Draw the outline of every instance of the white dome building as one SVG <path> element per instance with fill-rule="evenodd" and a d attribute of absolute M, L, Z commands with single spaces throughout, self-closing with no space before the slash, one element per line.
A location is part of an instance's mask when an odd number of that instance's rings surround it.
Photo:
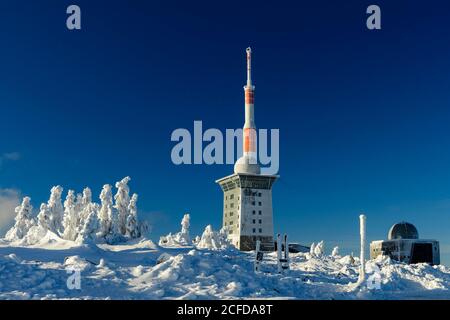
<path fill-rule="evenodd" d="M 439 242 L 436 240 L 431 240 L 419 239 L 419 233 L 417 229 L 413 224 L 404 221 L 395 224 L 391 227 L 388 233 L 388 240 L 373 241 L 370 245 L 370 251 L 371 259 L 374 259 L 380 255 L 389 256 L 391 259 L 405 263 L 411 264 L 420 263 L 428 263 L 432 265 L 436 265 L 440 264 L 440 255 Z"/>

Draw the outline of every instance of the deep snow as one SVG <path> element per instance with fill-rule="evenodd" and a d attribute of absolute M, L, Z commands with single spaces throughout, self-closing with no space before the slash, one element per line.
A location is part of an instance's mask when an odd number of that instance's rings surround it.
<path fill-rule="evenodd" d="M 380 289 L 369 290 L 365 284 L 357 288 L 352 284 L 358 281 L 359 260 L 350 257 L 312 256 L 308 253 L 291 254 L 291 270 L 283 275 L 276 274 L 276 253 L 265 254 L 260 274 L 253 271 L 254 252 L 246 253 L 232 249 L 218 250 L 198 249 L 194 247 L 165 248 L 157 246 L 149 240 L 135 240 L 123 245 L 93 244 L 83 244 L 47 237 L 35 245 L 22 247 L 0 239 L 0 299 L 207 299 L 260 298 L 316 299 L 450 299 L 450 269 L 443 266 L 430 266 L 425 264 L 409 265 L 394 263 L 385 258 L 366 263 L 369 277 L 376 265 L 379 269 Z M 70 290 L 67 286 L 67 267 L 81 270 L 81 289 Z"/>

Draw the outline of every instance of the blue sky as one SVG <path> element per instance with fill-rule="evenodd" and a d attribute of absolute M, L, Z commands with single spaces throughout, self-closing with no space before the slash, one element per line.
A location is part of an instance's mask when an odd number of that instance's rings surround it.
<path fill-rule="evenodd" d="M 367 1 L 224 2 L 110 1 L 20 1 L 0 3 L 0 69 L 0 156 L 14 153 L 21 156 L 0 161 L 0 189 L 18 189 L 22 195 L 30 195 L 35 208 L 48 198 L 49 189 L 56 184 L 79 191 L 89 185 L 97 196 L 103 183 L 112 183 L 127 175 L 132 176 L 131 189 L 140 194 L 139 209 L 153 225 L 152 238 L 177 229 L 184 212 L 192 214 L 192 231 L 198 235 L 209 222 L 217 229 L 221 223 L 222 193 L 215 180 L 232 172 L 232 166 L 172 165 L 170 133 L 178 127 L 192 130 L 194 120 L 202 120 L 205 128 L 240 128 L 244 121 L 245 48 L 252 45 L 256 121 L 258 128 L 280 128 L 280 180 L 273 186 L 275 230 L 288 233 L 291 239 L 306 244 L 324 239 L 330 251 L 333 245 L 340 245 L 343 252 L 358 252 L 358 215 L 362 209 L 368 216 L 368 239 L 384 239 L 391 224 L 403 220 L 415 223 L 422 237 L 440 239 L 443 261 L 450 264 L 450 107 L 450 35 L 447 22 L 450 14 L 448 1 L 430 1 L 426 4 L 409 1 L 375 1 L 382 9 L 382 31 L 368 31 L 365 26 Z M 77 3 L 82 9 L 82 30 L 74 32 L 65 28 L 66 6 Z"/>

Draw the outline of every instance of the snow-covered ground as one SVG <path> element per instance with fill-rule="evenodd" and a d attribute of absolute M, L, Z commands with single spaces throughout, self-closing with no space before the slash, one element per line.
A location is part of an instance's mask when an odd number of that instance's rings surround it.
<path fill-rule="evenodd" d="M 274 253 L 266 254 L 260 273 L 255 274 L 253 270 L 254 252 L 246 253 L 231 249 L 218 250 L 198 249 L 194 247 L 164 248 L 156 245 L 149 240 L 133 240 L 123 245 L 93 244 L 79 244 L 59 239 L 47 238 L 32 246 L 17 246 L 0 239 L 0 299 L 207 299 L 261 298 L 318 299 L 450 299 L 450 269 L 443 266 L 430 266 L 425 264 L 409 265 L 393 263 L 387 259 L 367 262 L 368 276 L 373 269 L 379 268 L 380 289 L 368 289 L 366 284 L 356 288 L 353 284 L 357 282 L 359 263 L 350 257 L 329 256 L 311 257 L 309 253 L 291 254 L 291 270 L 282 275 L 276 273 L 276 257 Z M 73 274 L 66 271 L 71 268 L 80 270 L 81 289 L 68 289 L 67 280 Z"/>

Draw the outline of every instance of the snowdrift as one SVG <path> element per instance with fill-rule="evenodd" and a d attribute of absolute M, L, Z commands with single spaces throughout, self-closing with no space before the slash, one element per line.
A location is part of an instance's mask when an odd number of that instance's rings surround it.
<path fill-rule="evenodd" d="M 268 298 L 315 299 L 450 299 L 450 269 L 443 266 L 430 266 L 425 264 L 407 265 L 392 262 L 388 258 L 369 261 L 367 265 L 368 275 L 378 267 L 380 283 L 379 289 L 369 290 L 367 286 L 353 287 L 358 278 L 359 259 L 350 257 L 316 256 L 300 253 L 291 255 L 291 270 L 282 275 L 276 273 L 276 253 L 266 254 L 259 273 L 253 271 L 254 252 L 246 253 L 228 249 L 214 250 L 190 248 L 161 248 L 144 239 L 121 245 L 101 244 L 62 248 L 57 249 L 51 245 L 47 249 L 43 243 L 40 247 L 14 247 L 5 242 L 0 242 L 0 299 L 201 299 Z M 79 269 L 81 276 L 81 290 L 71 290 L 67 288 L 68 270 Z"/>

